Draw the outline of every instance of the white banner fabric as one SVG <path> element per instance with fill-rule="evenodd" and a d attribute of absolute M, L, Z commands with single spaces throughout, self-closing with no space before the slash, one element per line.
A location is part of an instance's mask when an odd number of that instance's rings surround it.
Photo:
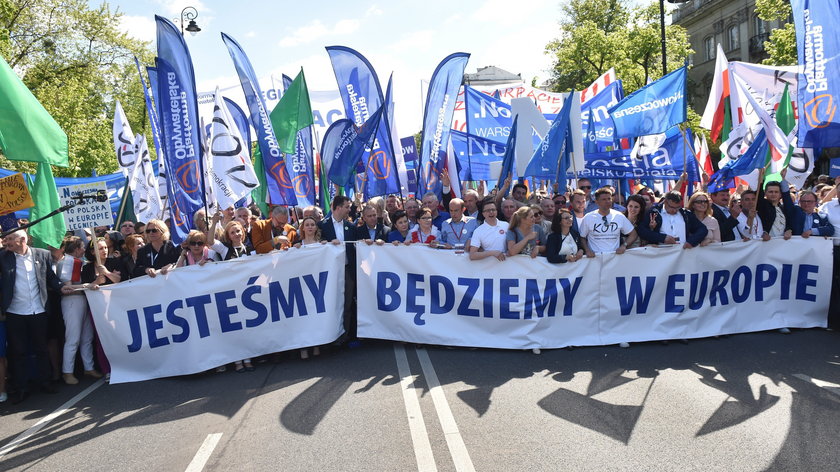
<path fill-rule="evenodd" d="M 153 278 L 144 277 L 86 292 L 99 337 L 112 368 L 111 383 L 139 381 L 163 377 L 196 373 L 239 360 L 282 351 L 330 343 L 342 334 L 345 250 L 343 246 L 319 245 L 197 266 L 187 266 Z"/>
<path fill-rule="evenodd" d="M 831 241 L 821 238 L 781 240 L 720 243 L 688 250 L 675 247 L 629 249 L 624 255 L 606 254 L 574 263 L 550 264 L 544 258 L 510 257 L 501 262 L 493 258 L 471 261 L 466 255 L 419 246 L 373 247 L 358 245 L 358 337 L 388 339 L 426 344 L 521 349 L 613 344 L 623 342 L 694 338 L 793 327 L 825 327 L 831 281 Z"/>

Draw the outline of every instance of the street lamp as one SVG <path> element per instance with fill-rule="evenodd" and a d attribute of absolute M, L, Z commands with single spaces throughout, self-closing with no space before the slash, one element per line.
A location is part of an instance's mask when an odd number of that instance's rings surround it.
<path fill-rule="evenodd" d="M 665 10 L 664 6 L 665 0 L 659 0 L 660 12 L 661 40 L 662 56 L 662 60 L 663 76 L 667 74 L 666 42 L 665 21 Z M 690 0 L 666 0 L 672 4 L 681 4 L 686 3 Z"/>
<path fill-rule="evenodd" d="M 195 19 L 198 15 L 198 11 L 194 7 L 188 6 L 182 10 L 180 18 L 180 23 L 182 36 L 184 36 L 184 31 L 190 32 L 191 35 L 194 36 L 202 29 L 196 24 Z M 184 28 L 184 23 L 188 20 L 188 24 L 186 28 Z"/>

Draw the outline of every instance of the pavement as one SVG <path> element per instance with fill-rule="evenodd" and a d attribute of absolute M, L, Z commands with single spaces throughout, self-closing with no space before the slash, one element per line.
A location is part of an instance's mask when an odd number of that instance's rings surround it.
<path fill-rule="evenodd" d="M 21 404 L 0 403 L 0 471 L 59 471 L 166 471 L 339 470 L 344 471 L 681 470 L 837 470 L 840 463 L 840 333 L 812 328 L 785 335 L 774 331 L 665 344 L 659 342 L 634 344 L 628 349 L 610 346 L 542 351 L 538 356 L 529 351 L 447 348 L 368 340 L 359 348 L 339 351 L 304 360 L 291 352 L 282 361 L 261 363 L 253 373 L 212 373 L 116 385 L 84 380 L 77 386 L 60 385 L 58 395 L 34 394 Z"/>

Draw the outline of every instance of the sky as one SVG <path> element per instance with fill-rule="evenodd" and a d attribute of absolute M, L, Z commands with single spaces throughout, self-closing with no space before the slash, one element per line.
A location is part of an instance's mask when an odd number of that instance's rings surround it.
<path fill-rule="evenodd" d="M 358 51 L 368 59 L 376 70 L 384 93 L 389 74 L 393 71 L 396 121 L 400 136 L 407 136 L 420 130 L 422 121 L 421 80 L 428 81 L 438 63 L 454 51 L 471 53 L 466 72 L 474 73 L 477 68 L 493 65 L 513 73 L 519 73 L 528 85 L 535 76 L 540 84 L 550 77 L 551 58 L 544 53 L 545 45 L 559 34 L 560 4 L 557 0 L 490 0 L 354 1 L 317 0 L 306 2 L 241 0 L 236 2 L 207 0 L 114 0 L 107 3 L 124 15 L 120 27 L 132 37 L 153 42 L 155 37 L 155 14 L 177 21 L 184 6 L 192 6 L 198 10 L 196 21 L 203 31 L 186 39 L 194 64 L 198 92 L 239 84 L 233 65 L 219 33 L 226 33 L 238 41 L 248 55 L 258 76 L 279 76 L 284 73 L 293 77 L 303 66 L 310 91 L 338 90 L 325 47 L 335 45 L 348 46 Z"/>

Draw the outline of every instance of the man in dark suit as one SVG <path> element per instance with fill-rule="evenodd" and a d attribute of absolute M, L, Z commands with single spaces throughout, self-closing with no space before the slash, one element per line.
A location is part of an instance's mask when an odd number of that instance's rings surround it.
<path fill-rule="evenodd" d="M 728 188 L 711 193 L 713 217 L 718 221 L 721 234 L 721 240 L 724 242 L 740 239 L 736 229 L 739 223 L 737 216 L 740 212 L 740 207 L 730 208 L 730 204 L 731 196 Z"/>
<path fill-rule="evenodd" d="M 347 220 L 350 211 L 351 201 L 347 196 L 337 196 L 332 200 L 331 215 L 326 218 L 319 223 L 322 241 L 331 241 L 337 240 L 343 243 L 348 243 L 356 241 L 357 227 Z M 345 337 L 351 347 L 357 346 L 356 331 L 357 325 L 355 299 L 356 274 L 355 267 L 355 244 L 345 244 L 347 255 L 345 263 L 344 320 Z"/>
<path fill-rule="evenodd" d="M 645 217 L 638 226 L 638 233 L 643 240 L 656 244 L 680 244 L 686 249 L 699 246 L 708 233 L 706 226 L 690 211 L 683 208 L 682 203 L 682 195 L 677 191 L 667 192 L 662 204 L 656 205 L 646 212 Z M 653 220 L 655 220 L 655 227 L 651 230 L 648 224 L 643 224 Z"/>
<path fill-rule="evenodd" d="M 12 398 L 12 403 L 18 403 L 26 399 L 29 380 L 29 371 L 26 360 L 30 350 L 36 355 L 38 364 L 38 380 L 43 391 L 56 394 L 56 389 L 49 384 L 50 372 L 47 347 L 49 321 L 45 308 L 47 301 L 47 290 L 61 291 L 65 293 L 73 293 L 72 289 L 62 285 L 52 268 L 52 258 L 49 251 L 29 247 L 27 243 L 27 235 L 25 231 L 19 230 L 4 237 L 3 242 L 5 249 L 0 255 L 0 288 L 2 292 L 2 303 L 0 307 L 5 315 L 9 350 L 13 362 L 16 391 Z"/>
<path fill-rule="evenodd" d="M 356 237 L 357 240 L 365 240 L 375 241 L 379 240 L 383 241 L 387 241 L 387 236 L 391 229 L 389 227 L 377 222 L 377 210 L 373 205 L 367 204 L 362 211 L 362 225 L 356 228 L 357 232 Z"/>
<path fill-rule="evenodd" d="M 813 236 L 821 236 L 830 237 L 834 235 L 835 228 L 831 223 L 827 216 L 816 211 L 817 197 L 815 193 L 811 191 L 803 191 L 799 198 L 799 206 L 795 208 L 792 229 L 794 235 L 801 235 L 804 239 Z"/>

